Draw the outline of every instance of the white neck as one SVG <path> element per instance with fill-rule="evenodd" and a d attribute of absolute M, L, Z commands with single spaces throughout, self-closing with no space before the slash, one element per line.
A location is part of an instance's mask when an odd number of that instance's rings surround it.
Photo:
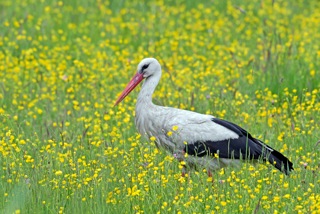
<path fill-rule="evenodd" d="M 159 81 L 161 76 L 161 72 L 157 72 L 159 73 L 158 77 L 153 75 L 147 78 L 144 83 L 139 93 L 135 109 L 136 114 L 135 119 L 135 123 L 137 128 L 142 135 L 148 135 L 148 125 L 150 121 L 148 123 L 148 118 L 150 118 L 150 114 L 153 114 L 156 109 L 157 106 L 152 103 L 152 96 L 155 89 Z M 148 136 L 151 137 L 153 135 Z"/>
<path fill-rule="evenodd" d="M 155 72 L 155 74 L 147 78 L 143 84 L 143 85 L 138 96 L 136 107 L 137 108 L 141 107 L 145 109 L 147 106 L 152 105 L 153 105 L 152 100 L 152 96 L 156 87 L 158 84 L 161 77 L 161 72 Z"/>

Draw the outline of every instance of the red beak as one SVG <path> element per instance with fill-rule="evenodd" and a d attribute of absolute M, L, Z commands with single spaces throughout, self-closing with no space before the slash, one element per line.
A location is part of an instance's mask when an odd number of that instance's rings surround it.
<path fill-rule="evenodd" d="M 130 81 L 127 85 L 126 87 L 116 101 L 114 105 L 115 106 L 119 104 L 135 87 L 142 81 L 144 77 L 143 78 L 143 74 L 139 73 L 136 73 L 135 75 Z"/>

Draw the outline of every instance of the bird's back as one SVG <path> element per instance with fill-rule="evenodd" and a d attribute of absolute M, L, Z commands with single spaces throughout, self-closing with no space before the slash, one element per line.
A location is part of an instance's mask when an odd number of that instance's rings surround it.
<path fill-rule="evenodd" d="M 218 140 L 229 138 L 236 138 L 238 135 L 224 127 L 212 122 L 213 116 L 190 111 L 167 107 L 153 105 L 142 111 L 136 111 L 136 126 L 141 135 L 143 135 L 149 138 L 153 135 L 157 140 L 158 146 L 167 148 L 171 151 L 182 149 L 185 145 L 185 143 L 192 143 L 197 141 Z"/>

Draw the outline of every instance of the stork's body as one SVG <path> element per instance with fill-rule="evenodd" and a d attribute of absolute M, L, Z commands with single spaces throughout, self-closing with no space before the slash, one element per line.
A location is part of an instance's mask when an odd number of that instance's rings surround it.
<path fill-rule="evenodd" d="M 156 138 L 155 142 L 158 146 L 166 149 L 176 156 L 180 160 L 185 160 L 189 166 L 199 165 L 209 170 L 214 170 L 231 164 L 236 166 L 241 159 L 258 159 L 267 160 L 276 166 L 275 167 L 287 174 L 293 169 L 292 164 L 285 156 L 258 140 L 254 138 L 246 131 L 240 127 L 232 123 L 214 117 L 210 115 L 206 115 L 190 111 L 168 107 L 164 107 L 153 104 L 152 99 L 152 95 L 161 77 L 161 67 L 157 60 L 153 58 L 146 58 L 139 63 L 137 73 L 132 79 L 118 99 L 116 104 L 122 101 L 144 78 L 146 79 L 142 87 L 137 100 L 136 109 L 136 116 L 135 120 L 136 126 L 140 134 L 148 138 L 152 137 Z M 177 127 L 177 131 L 172 131 L 173 127 Z M 190 154 L 185 159 L 185 153 Z M 216 153 L 220 158 L 214 158 Z"/>

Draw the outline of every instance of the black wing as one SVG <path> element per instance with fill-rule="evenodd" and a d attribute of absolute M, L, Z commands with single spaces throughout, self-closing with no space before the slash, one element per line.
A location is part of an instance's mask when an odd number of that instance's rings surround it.
<path fill-rule="evenodd" d="M 265 161 L 267 160 L 271 163 L 275 165 L 275 167 L 282 171 L 285 169 L 284 173 L 288 174 L 289 171 L 293 169 L 292 163 L 284 156 L 279 152 L 273 149 L 265 144 L 261 141 L 252 137 L 251 134 L 239 126 L 233 123 L 223 120 L 217 118 L 213 118 L 212 121 L 233 131 L 238 134 L 239 137 L 235 139 L 227 139 L 219 141 L 199 141 L 186 145 L 185 152 L 191 155 L 199 157 L 208 156 L 212 156 L 217 153 L 220 158 L 237 159 L 261 159 Z"/>
<path fill-rule="evenodd" d="M 202 142 L 200 141 L 190 144 L 186 145 L 185 152 L 191 155 L 200 157 L 217 154 L 220 158 L 249 159 L 258 159 L 265 156 L 266 151 L 263 151 L 262 146 L 256 143 L 249 138 L 244 136 L 234 139 L 230 139 L 218 141 L 206 141 Z"/>

